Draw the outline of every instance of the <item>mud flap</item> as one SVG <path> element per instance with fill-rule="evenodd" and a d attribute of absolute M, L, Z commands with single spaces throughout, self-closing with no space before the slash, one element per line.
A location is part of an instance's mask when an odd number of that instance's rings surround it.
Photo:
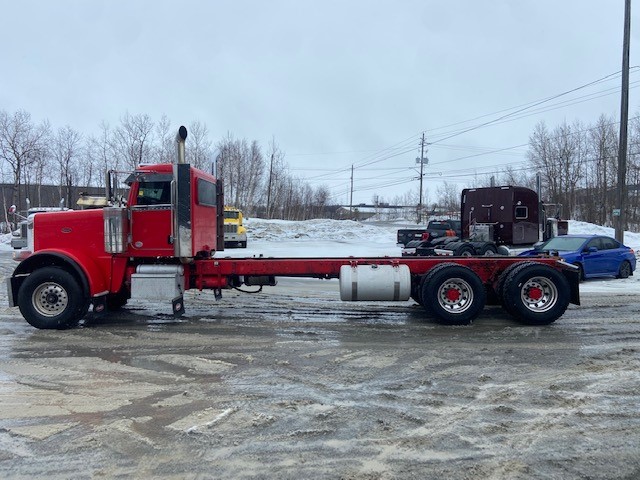
<path fill-rule="evenodd" d="M 175 297 L 172 301 L 172 309 L 174 317 L 178 317 L 182 316 L 185 312 L 184 304 L 183 300 L 183 296 Z"/>
<path fill-rule="evenodd" d="M 104 294 L 106 295 L 101 295 L 93 298 L 92 302 L 93 306 L 93 312 L 97 314 L 104 313 L 107 311 L 107 304 L 106 300 L 108 295 Z"/>
<path fill-rule="evenodd" d="M 580 299 L 579 288 L 580 278 L 578 270 L 574 270 L 563 270 L 562 274 L 563 273 L 567 279 L 569 283 L 570 289 L 570 303 L 577 305 L 580 305 Z"/>

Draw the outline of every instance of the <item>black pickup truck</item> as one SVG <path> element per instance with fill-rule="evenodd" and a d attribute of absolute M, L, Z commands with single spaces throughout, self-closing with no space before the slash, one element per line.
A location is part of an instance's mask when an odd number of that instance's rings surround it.
<path fill-rule="evenodd" d="M 455 236 L 459 238 L 461 237 L 461 220 L 446 219 L 448 220 L 433 220 L 429 222 L 426 228 L 406 229 L 400 229 L 397 233 L 397 243 L 404 246 L 411 241 L 416 240 L 422 240 L 425 233 L 429 234 L 428 239 L 434 239 L 446 236 Z"/>

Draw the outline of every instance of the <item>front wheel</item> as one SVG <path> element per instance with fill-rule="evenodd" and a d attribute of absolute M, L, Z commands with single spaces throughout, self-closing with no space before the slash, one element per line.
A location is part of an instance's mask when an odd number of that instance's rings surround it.
<path fill-rule="evenodd" d="M 18 305 L 22 314 L 29 324 L 40 329 L 65 329 L 75 326 L 86 312 L 85 308 L 88 304 L 82 289 L 75 278 L 67 271 L 54 267 L 49 267 L 35 270 L 25 279 L 18 292 Z"/>

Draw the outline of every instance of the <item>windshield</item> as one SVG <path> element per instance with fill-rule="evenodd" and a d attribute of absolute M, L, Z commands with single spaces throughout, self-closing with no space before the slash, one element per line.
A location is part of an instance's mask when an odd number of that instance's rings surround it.
<path fill-rule="evenodd" d="M 578 250 L 585 242 L 585 238 L 560 236 L 559 237 L 555 237 L 547 241 L 547 242 L 540 246 L 540 250 L 550 250 L 569 251 Z"/>
<path fill-rule="evenodd" d="M 235 211 L 224 210 L 224 218 L 229 219 L 238 219 L 239 217 L 239 212 Z"/>

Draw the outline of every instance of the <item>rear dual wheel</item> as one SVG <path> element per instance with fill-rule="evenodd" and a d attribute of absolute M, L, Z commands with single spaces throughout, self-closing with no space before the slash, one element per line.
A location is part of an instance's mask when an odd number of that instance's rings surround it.
<path fill-rule="evenodd" d="M 523 263 L 514 265 L 504 272 L 499 281 L 499 288 L 503 306 L 509 313 L 522 323 L 530 325 L 547 325 L 553 322 L 563 315 L 569 305 L 570 291 L 569 282 L 561 272 L 549 266 L 532 262 Z"/>
<path fill-rule="evenodd" d="M 424 307 L 422 295 L 425 281 L 429 274 L 432 274 L 444 268 L 452 266 L 456 266 L 456 264 L 448 263 L 437 265 L 430 270 L 428 274 L 415 277 L 412 284 L 411 293 L 411 297 L 415 302 Z"/>
<path fill-rule="evenodd" d="M 499 278 L 497 293 L 505 310 L 522 323 L 530 325 L 548 325 L 562 316 L 568 307 L 570 296 L 570 285 L 566 277 L 559 271 L 550 266 L 534 262 L 524 262 L 514 264 L 507 268 Z M 434 317 L 441 323 L 451 325 L 465 325 L 471 323 L 482 311 L 486 302 L 486 291 L 479 276 L 469 268 L 452 263 L 436 266 L 421 279 L 418 291 L 419 302 Z"/>
<path fill-rule="evenodd" d="M 452 263 L 439 265 L 426 274 L 421 283 L 421 303 L 427 312 L 434 317 L 441 323 L 449 325 L 466 325 L 472 322 L 483 310 L 486 300 L 486 293 L 483 283 L 476 273 L 466 267 Z"/>

